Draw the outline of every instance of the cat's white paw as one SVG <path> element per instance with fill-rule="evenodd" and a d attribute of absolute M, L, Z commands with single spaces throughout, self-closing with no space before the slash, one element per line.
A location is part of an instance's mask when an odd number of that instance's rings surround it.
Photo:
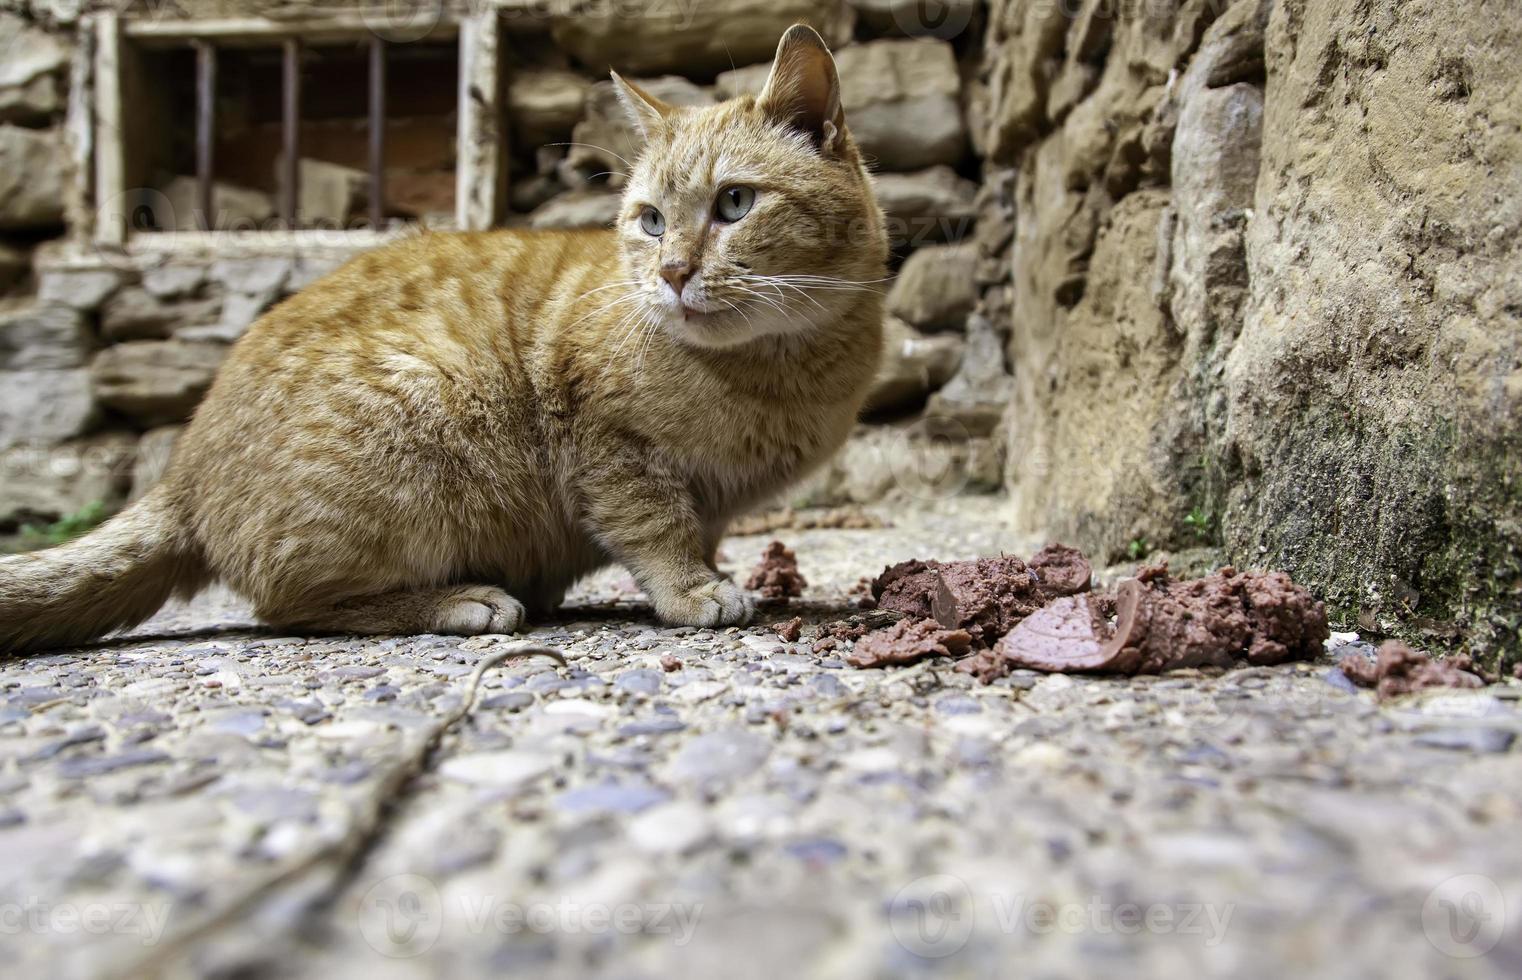
<path fill-rule="evenodd" d="M 436 613 L 433 631 L 442 635 L 455 635 L 510 634 L 519 631 L 526 618 L 525 606 L 501 589 L 485 586 L 459 589 L 441 603 Z"/>
<path fill-rule="evenodd" d="M 657 603 L 657 612 L 661 619 L 672 624 L 699 627 L 715 627 L 747 624 L 754 614 L 754 598 L 728 579 L 718 579 L 700 585 L 685 592 Z"/>

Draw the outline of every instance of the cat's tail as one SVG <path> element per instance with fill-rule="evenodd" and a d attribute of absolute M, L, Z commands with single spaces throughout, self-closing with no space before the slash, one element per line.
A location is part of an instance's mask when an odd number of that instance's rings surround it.
<path fill-rule="evenodd" d="M 86 536 L 50 550 L 0 558 L 0 655 L 81 645 L 120 628 L 134 626 L 151 616 L 173 595 L 191 595 L 209 579 L 203 558 L 169 503 L 169 491 L 161 486 Z"/>

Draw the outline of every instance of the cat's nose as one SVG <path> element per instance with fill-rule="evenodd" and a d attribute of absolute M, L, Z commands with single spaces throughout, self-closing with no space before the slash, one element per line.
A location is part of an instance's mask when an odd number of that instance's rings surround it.
<path fill-rule="evenodd" d="M 670 261 L 663 264 L 661 268 L 661 276 L 672 287 L 677 297 L 681 297 L 686 283 L 691 279 L 693 272 L 691 265 L 685 261 Z"/>

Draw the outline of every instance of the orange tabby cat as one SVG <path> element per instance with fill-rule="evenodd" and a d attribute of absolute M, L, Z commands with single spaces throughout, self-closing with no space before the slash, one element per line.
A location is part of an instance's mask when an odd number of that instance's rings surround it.
<path fill-rule="evenodd" d="M 745 622 L 753 611 L 750 597 L 714 569 L 713 554 L 728 520 L 821 464 L 846 439 L 879 362 L 887 244 L 883 221 L 842 111 L 834 61 L 816 32 L 799 25 L 785 33 L 763 94 L 703 109 L 671 108 L 615 76 L 621 97 L 648 140 L 631 174 L 615 231 L 419 235 L 364 255 L 267 313 L 237 345 L 182 440 L 165 480 L 142 500 L 82 540 L 44 553 L 0 559 L 0 649 L 12 651 L 76 644 L 143 620 L 169 598 L 220 579 L 251 600 L 260 618 L 286 629 L 368 634 L 508 633 L 520 630 L 528 609 L 553 609 L 575 579 L 614 560 L 628 567 L 664 621 L 705 627 Z"/>

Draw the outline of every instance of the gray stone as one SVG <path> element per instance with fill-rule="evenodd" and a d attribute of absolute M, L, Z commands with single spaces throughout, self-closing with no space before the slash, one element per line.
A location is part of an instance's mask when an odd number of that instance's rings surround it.
<path fill-rule="evenodd" d="M 54 444 L 83 434 L 89 430 L 98 418 L 98 411 L 91 387 L 89 371 L 82 369 L 10 371 L 0 375 L 0 450 L 24 443 Z"/>
<path fill-rule="evenodd" d="M 101 331 L 106 340 L 113 342 L 137 340 L 167 339 L 181 329 L 218 322 L 223 303 L 215 297 L 179 299 L 163 299 L 140 286 L 128 286 L 116 292 L 105 304 L 101 311 Z"/>
<path fill-rule="evenodd" d="M 950 438 L 983 437 L 992 435 L 1008 410 L 1013 381 L 1004 364 L 1004 344 L 987 318 L 975 313 L 967 319 L 965 353 L 955 374 L 941 389 L 930 396 L 926 416 L 936 430 Z"/>
<path fill-rule="evenodd" d="M 919 247 L 930 244 L 956 241 L 967 237 L 976 225 L 977 211 L 975 205 L 978 185 L 958 175 L 950 166 L 940 165 L 912 173 L 875 173 L 872 178 L 875 195 L 887 218 L 889 236 L 897 247 Z"/>
<path fill-rule="evenodd" d="M 250 231 L 267 227 L 274 214 L 274 204 L 271 195 L 255 189 L 217 182 L 213 186 L 213 212 L 209 222 L 201 219 L 198 184 L 195 177 L 176 176 L 162 190 L 163 197 L 155 211 L 154 218 L 166 230 L 184 231 Z"/>
<path fill-rule="evenodd" d="M 620 783 L 610 781 L 584 787 L 564 793 L 556 798 L 555 805 L 558 810 L 570 813 L 601 812 L 624 813 L 637 813 L 670 799 L 670 793 L 652 786 Z"/>
<path fill-rule="evenodd" d="M 142 285 L 150 294 L 161 299 L 178 299 L 197 294 L 207 282 L 208 268 L 203 264 L 170 260 L 142 272 Z"/>
<path fill-rule="evenodd" d="M 735 780 L 751 774 L 765 762 L 771 751 L 771 743 L 762 736 L 743 729 L 736 728 L 698 736 L 686 742 L 667 767 L 666 774 L 668 778 L 681 783 L 703 784 Z"/>
<path fill-rule="evenodd" d="M 517 750 L 506 750 L 497 752 L 477 753 L 457 756 L 445 761 L 440 770 L 441 774 L 447 778 L 471 784 L 519 790 L 535 782 L 555 769 L 556 759 L 552 756 L 541 753 Z"/>
<path fill-rule="evenodd" d="M 1455 727 L 1430 730 L 1417 735 L 1414 742 L 1424 747 L 1489 754 L 1507 752 L 1516 739 L 1516 733 L 1507 729 L 1492 727 Z"/>
<path fill-rule="evenodd" d="M 536 229 L 565 229 L 611 227 L 619 214 L 621 200 L 618 194 L 590 190 L 586 191 L 573 191 L 557 196 L 535 210 L 529 217 L 529 226 Z"/>
<path fill-rule="evenodd" d="M 10 12 L 2 12 L 0 16 L 0 122 L 39 123 L 62 111 L 64 104 L 59 77 L 68 64 L 69 56 L 67 47 L 57 36 L 33 26 Z"/>
<path fill-rule="evenodd" d="M 541 144 L 569 139 L 574 128 L 584 117 L 588 93 L 593 83 L 580 73 L 559 69 L 528 69 L 513 73 L 507 89 L 507 109 L 514 139 L 529 144 Z"/>
<path fill-rule="evenodd" d="M 0 371 L 41 370 L 57 370 L 83 367 L 93 344 L 93 336 L 84 315 L 76 309 L 42 302 L 23 310 L 0 316 Z"/>
<path fill-rule="evenodd" d="M 706 809 L 688 801 L 673 801 L 646 810 L 630 821 L 628 831 L 631 842 L 642 851 L 652 854 L 686 854 L 696 849 L 710 839 L 714 832 L 714 827 Z"/>
<path fill-rule="evenodd" d="M 93 388 L 100 403 L 144 426 L 158 426 L 185 421 L 209 388 L 226 353 L 226 345 L 172 340 L 131 342 L 108 348 L 97 355 L 89 370 Z"/>
<path fill-rule="evenodd" d="M 352 217 L 361 214 L 368 205 L 369 176 L 366 171 L 324 161 L 304 158 L 299 161 L 300 185 L 297 220 L 299 226 L 329 229 L 345 229 Z M 268 288 L 272 291 L 285 281 L 283 273 L 278 283 Z M 264 289 L 246 289 L 247 292 L 264 292 Z"/>
<path fill-rule="evenodd" d="M 62 226 L 64 212 L 64 151 L 57 132 L 25 129 L 10 125 L 0 125 L 0 231 L 35 231 Z"/>
<path fill-rule="evenodd" d="M 221 284 L 230 292 L 254 295 L 271 295 L 279 293 L 291 276 L 293 265 L 291 258 L 279 257 L 243 258 L 217 260 L 211 267 L 210 278 Z"/>
<path fill-rule="evenodd" d="M 978 291 L 975 277 L 976 251 L 971 245 L 937 245 L 916 251 L 906 260 L 888 296 L 887 303 L 890 312 L 912 326 L 929 331 L 962 330 L 978 299 Z"/>
<path fill-rule="evenodd" d="M 86 755 L 62 759 L 55 768 L 59 776 L 71 779 L 81 779 L 119 771 L 125 769 L 171 762 L 171 757 L 165 752 L 153 749 L 132 749 L 112 755 Z"/>
<path fill-rule="evenodd" d="M 663 673 L 657 670 L 645 669 L 636 669 L 622 672 L 615 680 L 615 686 L 618 690 L 641 694 L 653 695 L 660 692 L 662 684 Z"/>
<path fill-rule="evenodd" d="M 781 36 L 793 23 L 809 23 L 832 44 L 842 44 L 849 40 L 853 18 L 842 3 L 819 4 L 816 0 L 707 0 L 700 4 L 641 5 L 629 6 L 610 5 L 599 0 L 570 0 L 553 6 L 552 30 L 555 43 L 579 62 L 601 72 L 609 67 L 631 74 L 677 71 L 707 75 L 729 67 L 770 60 Z"/>
<path fill-rule="evenodd" d="M 125 278 L 121 272 L 108 268 L 43 268 L 39 273 L 38 299 L 45 303 L 70 306 L 80 310 L 93 311 L 104 303 L 119 287 Z"/>
<path fill-rule="evenodd" d="M 963 341 L 955 336 L 926 336 L 896 318 L 890 317 L 885 324 L 885 349 L 882 363 L 864 407 L 866 412 L 883 412 L 902 411 L 923 405 L 928 396 L 947 382 L 956 371 L 962 359 Z"/>

